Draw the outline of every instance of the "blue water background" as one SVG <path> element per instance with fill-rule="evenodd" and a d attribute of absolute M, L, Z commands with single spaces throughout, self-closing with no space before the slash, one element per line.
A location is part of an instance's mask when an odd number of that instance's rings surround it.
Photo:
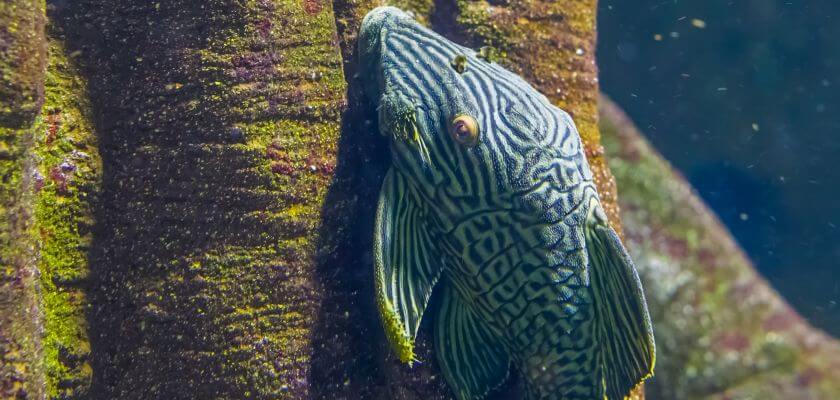
<path fill-rule="evenodd" d="M 602 89 L 622 106 L 663 155 L 688 178 L 706 202 L 714 209 L 771 284 L 812 323 L 840 337 L 840 145 L 840 2 L 831 0 L 793 1 L 769 0 L 725 1 L 601 1 L 599 5 L 599 61 Z"/>

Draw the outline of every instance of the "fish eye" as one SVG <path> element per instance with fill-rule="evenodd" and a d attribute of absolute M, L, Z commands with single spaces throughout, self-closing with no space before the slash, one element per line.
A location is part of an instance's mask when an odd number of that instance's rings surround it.
<path fill-rule="evenodd" d="M 479 138 L 479 127 L 477 121 L 471 115 L 461 114 L 454 117 L 450 125 L 450 133 L 454 140 L 460 144 L 469 147 L 475 146 L 478 142 Z"/>

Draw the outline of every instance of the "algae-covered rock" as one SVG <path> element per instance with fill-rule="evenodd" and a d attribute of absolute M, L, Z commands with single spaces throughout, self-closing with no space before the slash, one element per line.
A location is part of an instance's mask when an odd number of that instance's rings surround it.
<path fill-rule="evenodd" d="M 89 398 L 162 399 L 309 398 L 308 376 L 312 353 L 311 330 L 321 298 L 314 276 L 314 240 L 324 193 L 332 172 L 345 86 L 330 3 L 316 0 L 303 2 L 278 0 L 232 1 L 136 2 L 87 0 L 57 3 L 50 22 L 62 30 L 66 47 L 86 79 L 89 108 L 102 169 L 85 256 L 89 266 L 81 283 L 90 304 L 85 314 L 91 351 L 85 360 L 92 371 Z"/>
<path fill-rule="evenodd" d="M 38 292 L 38 274 L 32 241 L 27 233 L 31 225 L 31 197 L 28 189 L 32 184 L 33 159 L 28 151 L 35 129 L 35 119 L 43 102 L 44 84 L 44 67 L 46 52 L 44 25 L 44 2 L 40 0 L 6 0 L 0 3 L 0 398 L 40 398 L 43 394 L 43 363 L 41 359 L 41 325 Z"/>
<path fill-rule="evenodd" d="M 708 398 L 731 399 L 834 399 L 840 392 L 840 344 L 807 324 L 760 276 L 727 231 L 681 176 L 653 150 L 627 117 L 607 98 L 601 103 L 602 135 L 610 167 L 617 181 L 621 215 L 628 247 L 639 269 L 647 294 L 657 339 L 657 363 L 654 377 L 647 386 L 650 399 L 687 399 Z"/>
<path fill-rule="evenodd" d="M 39 112 L 43 100 L 44 90 L 44 75 L 46 55 L 44 24 L 46 19 L 44 14 L 45 0 L 5 0 L 0 5 L 0 126 L 25 128 Z"/>
<path fill-rule="evenodd" d="M 90 348 L 86 315 L 88 310 L 89 270 L 88 254 L 92 238 L 94 206 L 99 192 L 102 168 L 90 113 L 90 105 L 85 92 L 86 84 L 73 60 L 64 47 L 60 32 L 52 24 L 48 28 L 49 57 L 46 78 L 44 106 L 36 121 L 32 144 L 29 150 L 35 160 L 32 171 L 33 220 L 30 235 L 36 246 L 42 314 L 44 328 L 42 340 L 47 398 L 78 399 L 85 398 L 91 383 Z"/>

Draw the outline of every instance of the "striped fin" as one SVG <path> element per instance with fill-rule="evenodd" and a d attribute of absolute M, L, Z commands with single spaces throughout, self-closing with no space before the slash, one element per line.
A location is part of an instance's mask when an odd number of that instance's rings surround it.
<path fill-rule="evenodd" d="M 435 347 L 441 368 L 457 399 L 462 400 L 483 399 L 490 392 L 502 384 L 509 373 L 509 359 L 496 335 L 488 329 L 486 323 L 478 319 L 450 285 L 445 285 L 440 311 L 435 326 Z"/>
<path fill-rule="evenodd" d="M 381 189 L 376 218 L 374 237 L 375 279 L 377 300 L 380 314 L 388 340 L 401 361 L 411 363 L 415 359 L 413 349 L 415 336 L 432 290 L 440 275 L 441 267 L 439 255 L 429 235 L 424 219 L 423 211 L 418 207 L 418 200 L 400 172 L 390 169 Z"/>
<path fill-rule="evenodd" d="M 614 230 L 591 214 L 586 223 L 586 246 L 589 256 L 590 267 L 589 272 L 596 308 L 596 326 L 599 344 L 602 350 L 603 374 L 606 398 L 612 400 L 624 399 L 633 388 L 652 375 L 655 359 L 655 348 L 651 323 L 639 278 L 634 265 Z"/>

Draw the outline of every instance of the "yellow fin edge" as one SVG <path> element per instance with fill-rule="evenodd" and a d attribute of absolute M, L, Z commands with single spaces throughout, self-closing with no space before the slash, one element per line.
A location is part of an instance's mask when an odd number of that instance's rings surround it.
<path fill-rule="evenodd" d="M 401 362 L 411 365 L 416 360 L 414 352 L 414 342 L 406 333 L 405 327 L 398 317 L 393 304 L 387 299 L 380 295 L 378 299 L 379 312 L 382 319 L 387 340 L 395 354 Z"/>

